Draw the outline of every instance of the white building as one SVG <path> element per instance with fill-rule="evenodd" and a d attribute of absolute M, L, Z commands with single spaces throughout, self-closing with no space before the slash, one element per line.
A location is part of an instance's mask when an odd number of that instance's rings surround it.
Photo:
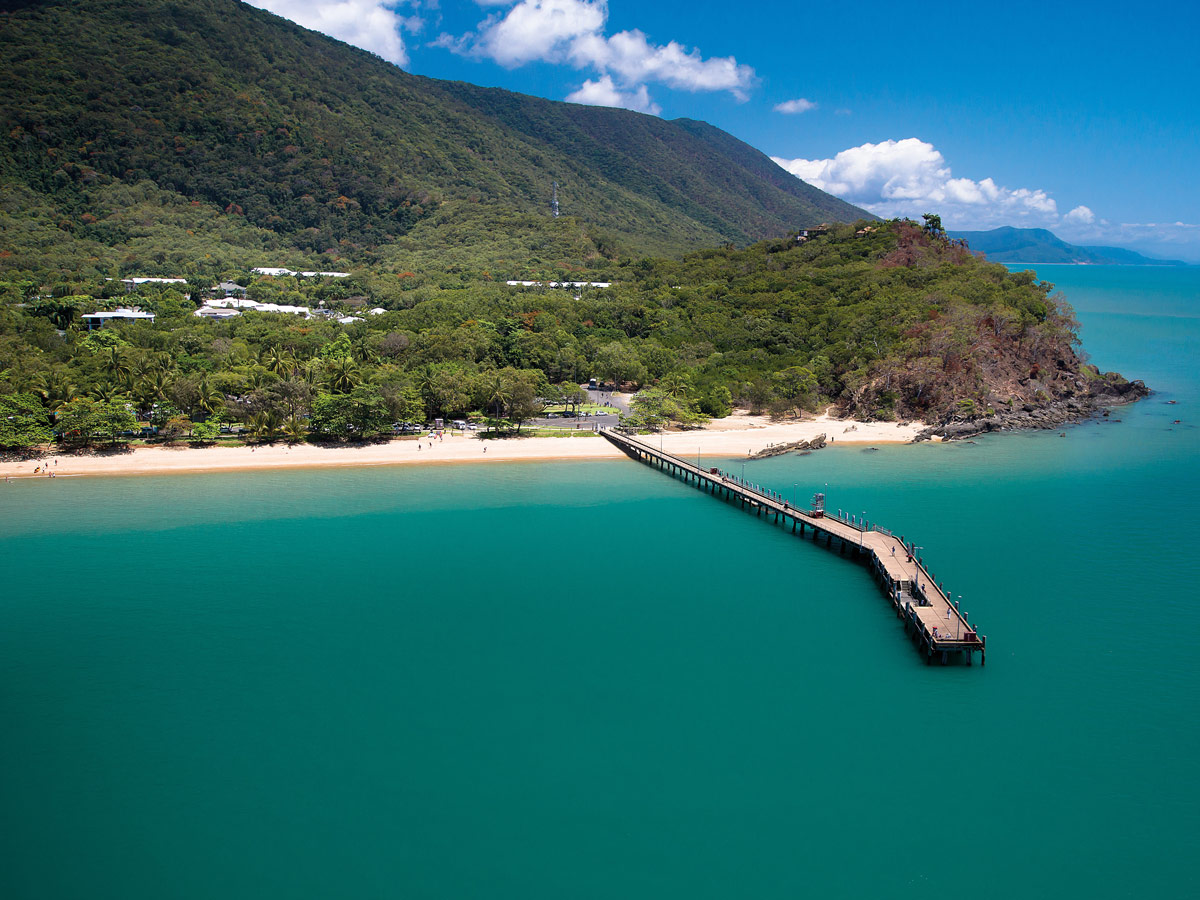
<path fill-rule="evenodd" d="M 129 278 L 121 279 L 123 284 L 130 290 L 143 284 L 187 284 L 186 279 L 180 278 L 150 277 L 131 277 Z"/>
<path fill-rule="evenodd" d="M 345 278 L 350 277 L 350 273 L 327 271 L 294 271 L 286 268 L 272 267 L 257 267 L 250 270 L 255 274 L 273 276 L 306 277 L 304 278 L 317 277 Z"/>
<path fill-rule="evenodd" d="M 241 315 L 240 310 L 227 308 L 220 308 L 209 306 L 204 306 L 194 312 L 193 316 L 204 318 L 210 320 L 223 320 Z"/>
<path fill-rule="evenodd" d="M 99 329 L 112 320 L 128 320 L 153 322 L 156 315 L 136 308 L 119 308 L 113 311 L 101 311 L 85 314 L 81 316 L 89 331 Z"/>
<path fill-rule="evenodd" d="M 580 288 L 584 287 L 607 288 L 611 286 L 612 282 L 550 282 L 528 281 L 514 281 L 510 280 L 505 283 L 509 286 L 564 288 Z"/>

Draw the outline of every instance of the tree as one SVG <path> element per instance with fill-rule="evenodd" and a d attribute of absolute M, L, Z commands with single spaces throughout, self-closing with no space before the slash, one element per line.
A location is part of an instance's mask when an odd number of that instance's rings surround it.
<path fill-rule="evenodd" d="M 0 447 L 7 449 L 23 449 L 47 443 L 52 439 L 52 431 L 44 408 L 36 396 L 30 393 L 21 393 L 0 396 Z"/>
<path fill-rule="evenodd" d="M 340 394 L 349 393 L 362 378 L 350 356 L 340 356 L 329 360 L 326 365 L 325 374 L 326 383 L 332 392 Z"/>
<path fill-rule="evenodd" d="M 517 425 L 518 435 L 524 421 L 540 415 L 544 409 L 544 405 L 539 396 L 539 380 L 540 372 L 530 371 L 518 371 L 508 376 L 510 380 L 508 392 L 508 418 Z"/>
<path fill-rule="evenodd" d="M 378 387 L 371 385 L 360 385 L 347 394 L 319 394 L 312 404 L 311 429 L 313 433 L 325 437 L 339 439 L 368 439 L 391 430 L 391 420 L 386 403 Z"/>
<path fill-rule="evenodd" d="M 264 410 L 253 414 L 249 420 L 251 436 L 257 441 L 272 441 L 278 433 L 281 422 L 280 416 L 273 410 Z"/>
<path fill-rule="evenodd" d="M 40 393 L 46 406 L 52 413 L 56 411 L 66 403 L 78 397 L 78 390 L 63 371 L 53 371 L 42 378 Z"/>
<path fill-rule="evenodd" d="M 156 404 L 166 401 L 168 390 L 170 386 L 170 376 L 164 371 L 155 366 L 148 368 L 136 383 L 133 392 L 138 404 L 139 411 L 146 415 Z"/>
<path fill-rule="evenodd" d="M 349 421 L 358 436 L 365 440 L 391 430 L 391 417 L 385 400 L 379 388 L 374 385 L 359 385 L 352 390 L 347 399 Z"/>
<path fill-rule="evenodd" d="M 286 441 L 290 444 L 294 444 L 306 439 L 309 430 L 304 421 L 296 415 L 292 415 L 282 424 L 282 432 Z"/>
<path fill-rule="evenodd" d="M 192 423 L 186 416 L 180 415 L 174 415 L 167 419 L 160 428 L 160 434 L 170 440 L 174 440 L 191 431 L 192 427 Z"/>
<path fill-rule="evenodd" d="M 633 347 L 625 342 L 615 341 L 601 348 L 596 356 L 595 364 L 599 375 L 605 379 L 619 384 L 628 381 L 639 383 L 646 378 L 646 370 Z"/>
<path fill-rule="evenodd" d="M 193 443 L 208 443 L 214 441 L 219 437 L 220 431 L 220 427 L 218 423 L 214 421 L 209 421 L 201 423 L 194 423 L 191 428 L 190 438 Z"/>
<path fill-rule="evenodd" d="M 225 409 L 225 395 L 214 387 L 206 377 L 197 386 L 197 398 L 196 402 L 199 409 L 210 415 L 214 415 Z"/>
<path fill-rule="evenodd" d="M 579 405 L 586 402 L 588 398 L 586 391 L 576 384 L 569 382 L 564 382 L 558 385 L 559 393 L 561 400 L 565 405 L 569 406 L 572 412 L 576 412 Z"/>
<path fill-rule="evenodd" d="M 269 371 L 282 378 L 291 373 L 295 366 L 295 359 L 288 353 L 273 345 L 264 350 L 260 357 L 260 364 Z"/>
<path fill-rule="evenodd" d="M 789 407 L 811 407 L 815 404 L 816 392 L 818 384 L 816 377 L 808 368 L 797 366 L 792 366 L 775 373 L 772 380 L 778 397 Z"/>
<path fill-rule="evenodd" d="M 54 429 L 63 444 L 86 444 L 91 441 L 93 433 L 97 428 L 99 419 L 101 404 L 89 398 L 77 398 L 61 406 L 56 415 Z"/>
<path fill-rule="evenodd" d="M 699 404 L 700 413 L 716 418 L 723 418 L 731 414 L 733 406 L 732 395 L 728 387 L 724 385 L 716 385 L 703 396 Z"/>
<path fill-rule="evenodd" d="M 109 374 L 116 383 L 124 386 L 127 390 L 131 387 L 133 374 L 132 369 L 123 355 L 119 347 L 113 346 L 108 349 L 104 356 L 104 364 Z"/>
<path fill-rule="evenodd" d="M 137 428 L 136 419 L 128 404 L 120 400 L 111 400 L 98 405 L 97 415 L 94 421 L 94 433 L 107 435 L 113 444 L 117 443 L 122 433 Z"/>

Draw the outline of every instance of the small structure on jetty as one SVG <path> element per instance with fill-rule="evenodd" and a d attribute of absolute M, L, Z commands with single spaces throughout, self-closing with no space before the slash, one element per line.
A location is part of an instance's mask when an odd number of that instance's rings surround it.
<path fill-rule="evenodd" d="M 921 549 L 877 525 L 823 509 L 799 510 L 780 495 L 715 468 L 704 468 L 651 446 L 627 434 L 605 428 L 601 434 L 633 459 L 656 467 L 708 493 L 739 504 L 759 517 L 773 517 L 774 525 L 790 525 L 792 533 L 804 537 L 810 531 L 814 542 L 824 541 L 827 547 L 852 554 L 871 569 L 926 661 L 960 661 L 970 665 L 977 651 L 982 665 L 986 663 L 986 637 L 978 633 L 943 588 L 925 568 L 915 550 Z"/>

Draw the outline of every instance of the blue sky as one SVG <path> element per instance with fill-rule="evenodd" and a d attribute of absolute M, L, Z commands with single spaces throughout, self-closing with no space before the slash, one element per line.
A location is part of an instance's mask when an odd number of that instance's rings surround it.
<path fill-rule="evenodd" d="M 1008 225 L 1047 227 L 1072 242 L 1123 246 L 1200 263 L 1200 5 L 1184 2 L 977 2 L 954 4 L 728 2 L 724 0 L 641 3 L 630 0 L 250 0 L 261 7 L 366 49 L 418 75 L 468 81 L 561 100 L 620 106 L 664 117 L 704 119 L 758 148 L 792 172 L 819 187 L 886 216 L 939 211 L 948 227 L 965 230 Z"/>

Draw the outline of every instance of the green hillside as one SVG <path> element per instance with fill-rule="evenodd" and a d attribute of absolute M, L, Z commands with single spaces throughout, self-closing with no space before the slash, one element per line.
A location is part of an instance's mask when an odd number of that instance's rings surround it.
<path fill-rule="evenodd" d="M 234 0 L 93 0 L 87 3 L 51 2 L 0 4 L 0 220 L 7 253 L 0 267 L 32 271 L 49 253 L 56 265 L 102 273 L 197 274 L 244 266 L 268 253 L 282 262 L 345 266 L 388 260 L 404 265 L 402 238 L 420 233 L 420 250 L 444 246 L 459 264 L 570 265 L 623 252 L 671 255 L 724 242 L 741 244 L 827 221 L 853 221 L 863 212 L 798 181 L 751 147 L 703 123 L 562 103 L 408 74 L 381 59 Z M 551 222 L 548 201 L 557 180 L 564 220 Z M 513 217 L 523 238 L 513 242 Z"/>

